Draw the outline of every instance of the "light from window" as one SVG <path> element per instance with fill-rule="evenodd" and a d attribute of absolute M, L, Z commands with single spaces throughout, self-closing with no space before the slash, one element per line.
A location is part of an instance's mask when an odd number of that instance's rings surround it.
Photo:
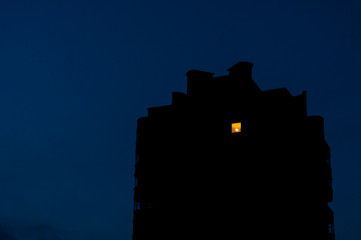
<path fill-rule="evenodd" d="M 232 133 L 237 133 L 241 132 L 241 122 L 237 122 L 239 123 L 232 123 Z"/>

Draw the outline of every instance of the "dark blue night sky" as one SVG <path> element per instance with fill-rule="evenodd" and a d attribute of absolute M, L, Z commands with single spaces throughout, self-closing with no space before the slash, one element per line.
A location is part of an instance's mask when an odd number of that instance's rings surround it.
<path fill-rule="evenodd" d="M 361 2 L 354 0 L 247 1 L 225 0 L 183 1 L 47 0 L 0 0 L 0 236 L 0 240 L 64 240 L 131 239 L 132 223 L 136 119 L 147 114 L 147 108 L 170 104 L 172 91 L 186 91 L 186 72 L 192 68 L 212 72 L 216 75 L 226 75 L 228 68 L 239 61 L 254 62 L 253 78 L 262 90 L 285 87 L 295 96 L 307 91 L 309 115 L 322 115 L 325 119 L 325 136 L 330 146 L 333 171 L 334 201 L 331 205 L 335 213 L 336 239 L 361 240 L 361 94 Z"/>

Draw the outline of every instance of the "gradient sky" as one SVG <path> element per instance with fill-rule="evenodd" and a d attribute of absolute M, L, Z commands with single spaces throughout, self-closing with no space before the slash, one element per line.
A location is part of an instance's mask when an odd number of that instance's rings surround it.
<path fill-rule="evenodd" d="M 0 240 L 131 240 L 132 223 L 136 120 L 147 114 L 147 107 L 171 104 L 171 91 L 186 91 L 186 70 L 195 69 L 212 72 L 216 75 L 226 75 L 228 68 L 239 61 L 254 62 L 253 78 L 262 90 L 285 87 L 295 96 L 307 91 L 308 115 L 322 115 L 325 119 L 325 136 L 330 146 L 333 171 L 334 202 L 330 204 L 335 213 L 336 239 L 361 240 L 361 108 L 361 2 L 354 0 L 251 1 L 227 0 L 182 1 L 96 0 L 0 0 L 0 236 Z"/>

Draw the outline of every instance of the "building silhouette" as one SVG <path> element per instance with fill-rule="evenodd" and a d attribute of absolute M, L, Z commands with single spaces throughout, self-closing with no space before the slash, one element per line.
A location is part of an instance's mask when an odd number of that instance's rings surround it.
<path fill-rule="evenodd" d="M 148 108 L 148 117 L 138 118 L 135 174 L 133 240 L 195 239 L 306 239 L 330 240 L 335 238 L 333 223 L 333 212 L 327 204 L 333 199 L 331 180 L 330 149 L 324 138 L 323 118 L 319 116 L 306 116 L 306 91 L 298 96 L 292 96 L 286 88 L 262 91 L 252 79 L 252 63 L 240 62 L 230 68 L 227 76 L 213 77 L 212 73 L 195 70 L 188 71 L 187 93 L 172 92 L 172 105 Z"/>

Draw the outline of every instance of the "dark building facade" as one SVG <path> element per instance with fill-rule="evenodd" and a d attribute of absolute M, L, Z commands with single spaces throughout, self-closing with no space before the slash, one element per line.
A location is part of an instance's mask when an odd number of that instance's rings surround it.
<path fill-rule="evenodd" d="M 229 69 L 229 75 L 216 77 L 211 73 L 194 70 L 187 72 L 188 81 L 187 94 L 176 92 L 172 93 L 172 105 L 148 108 L 148 116 L 138 119 L 135 174 L 133 240 L 208 239 L 307 239 L 334 240 L 333 212 L 328 205 L 333 196 L 331 180 L 330 149 L 324 138 L 323 118 L 319 116 L 307 116 L 306 107 L 306 91 L 298 96 L 292 96 L 286 88 L 262 91 L 252 79 L 252 64 L 248 62 L 240 62 Z"/>

